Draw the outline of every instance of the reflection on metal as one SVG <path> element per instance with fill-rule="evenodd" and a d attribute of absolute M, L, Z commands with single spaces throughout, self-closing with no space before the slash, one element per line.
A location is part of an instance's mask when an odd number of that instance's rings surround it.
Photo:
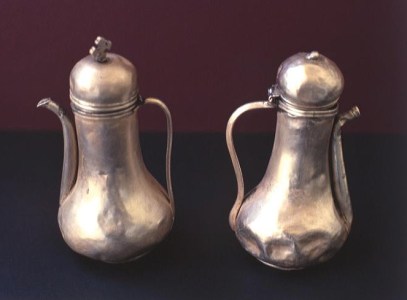
<path fill-rule="evenodd" d="M 238 189 L 237 198 L 229 216 L 230 225 L 243 247 L 256 258 L 267 265 L 286 270 L 299 269 L 325 261 L 331 257 L 341 248 L 349 233 L 352 221 L 352 212 L 343 159 L 340 129 L 345 122 L 359 116 L 359 109 L 355 107 L 345 114 L 338 116 L 338 99 L 343 89 L 343 77 L 337 66 L 331 61 L 317 52 L 295 54 L 280 65 L 276 84 L 269 91 L 269 100 L 249 103 L 242 106 L 233 113 L 227 125 L 226 139 L 236 176 Z M 242 173 L 233 142 L 232 134 L 234 123 L 240 115 L 247 111 L 262 108 L 277 108 L 277 124 L 274 145 L 268 167 L 262 180 L 252 191 L 244 196 L 244 185 Z"/>
<path fill-rule="evenodd" d="M 38 107 L 44 107 L 56 113 L 62 122 L 64 138 L 64 156 L 58 219 L 62 235 L 69 246 L 75 251 L 91 258 L 113 263 L 133 260 L 145 254 L 162 241 L 172 228 L 175 210 L 171 183 L 170 162 L 172 143 L 172 124 L 170 111 L 162 101 L 152 98 L 143 99 L 138 95 L 137 75 L 134 66 L 126 59 L 116 54 L 106 52 L 111 46 L 110 42 L 98 37 L 96 41 L 97 46 L 91 50 L 92 54 L 79 61 L 72 70 L 70 78 L 71 105 L 75 115 L 76 132 L 62 109 L 50 99 L 43 99 L 38 103 Z M 166 164 L 167 191 L 164 190 L 148 171 L 143 161 L 139 143 L 137 111 L 144 104 L 156 104 L 166 113 L 168 134 L 167 139 Z"/>

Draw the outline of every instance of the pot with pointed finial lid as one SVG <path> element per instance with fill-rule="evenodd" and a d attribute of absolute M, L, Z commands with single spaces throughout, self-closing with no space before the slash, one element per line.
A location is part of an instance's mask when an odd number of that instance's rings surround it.
<path fill-rule="evenodd" d="M 251 102 L 240 107 L 231 115 L 227 127 L 226 136 L 227 144 L 237 179 L 238 189 L 237 198 L 229 216 L 229 222 L 242 246 L 252 255 L 267 265 L 286 270 L 299 269 L 325 261 L 331 257 L 341 248 L 349 233 L 352 221 L 352 212 L 342 152 L 341 129 L 345 122 L 359 116 L 358 108 L 354 107 L 346 113 L 338 115 L 338 101 L 344 85 L 343 76 L 336 64 L 316 51 L 309 53 L 297 53 L 283 62 L 278 71 L 277 82 L 269 91 L 268 101 Z M 233 143 L 232 132 L 235 120 L 246 111 L 262 108 L 277 108 L 277 124 L 274 145 L 270 160 L 263 179 L 252 191 L 244 196 L 244 185 L 242 173 Z"/>
<path fill-rule="evenodd" d="M 98 36 L 88 56 L 80 60 L 74 67 L 70 75 L 70 92 L 71 106 L 74 113 L 76 131 L 61 107 L 49 98 L 40 101 L 37 107 L 44 107 L 57 114 L 62 124 L 64 139 L 64 155 L 58 221 L 64 240 L 74 251 L 91 258 L 113 263 L 124 262 L 136 259 L 145 254 L 165 238 L 171 229 L 174 219 L 174 201 L 171 183 L 170 162 L 172 139 L 172 124 L 170 112 L 163 102 L 154 98 L 143 99 L 139 93 L 135 67 L 126 58 L 110 52 L 111 42 Z M 154 104 L 163 109 L 167 118 L 167 141 L 166 164 L 167 191 L 166 192 L 148 171 L 143 161 L 139 142 L 137 110 L 144 104 Z"/>

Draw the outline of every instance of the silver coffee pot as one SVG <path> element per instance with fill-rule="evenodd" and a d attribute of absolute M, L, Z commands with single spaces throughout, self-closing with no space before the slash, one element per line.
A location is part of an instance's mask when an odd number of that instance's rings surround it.
<path fill-rule="evenodd" d="M 286 270 L 302 268 L 325 261 L 331 257 L 341 248 L 349 233 L 352 221 L 352 211 L 343 158 L 341 139 L 341 127 L 348 121 L 360 115 L 358 108 L 354 107 L 346 113 L 338 115 L 338 101 L 344 85 L 343 75 L 334 62 L 317 52 L 295 54 L 282 63 L 278 71 L 276 84 L 269 91 L 269 101 L 252 102 L 239 107 L 231 116 L 227 124 L 226 139 L 237 180 L 238 191 L 236 200 L 229 217 L 229 222 L 242 246 L 251 254 L 266 265 Z M 262 180 L 252 191 L 244 196 L 244 183 L 240 166 L 233 143 L 232 131 L 236 120 L 240 115 L 249 110 L 277 108 L 277 122 L 274 145 L 268 167 Z"/>
<path fill-rule="evenodd" d="M 111 42 L 98 36 L 88 56 L 80 60 L 74 67 L 70 75 L 70 93 L 71 105 L 75 118 L 76 133 L 70 121 L 61 107 L 50 99 L 43 99 L 38 103 L 38 107 L 44 107 L 57 114 L 62 123 L 64 140 L 64 155 L 58 221 L 64 240 L 74 251 L 91 258 L 113 263 L 130 261 L 142 256 L 164 239 L 171 229 L 174 221 L 174 201 L 171 183 L 170 162 L 172 143 L 172 122 L 170 112 L 163 102 L 154 98 L 143 99 L 139 94 L 136 69 L 131 62 L 119 55 L 107 52 L 111 47 Z M 166 192 L 148 171 L 143 161 L 139 143 L 137 111 L 143 104 L 156 104 L 166 113 L 167 122 L 166 178 L 168 183 Z"/>

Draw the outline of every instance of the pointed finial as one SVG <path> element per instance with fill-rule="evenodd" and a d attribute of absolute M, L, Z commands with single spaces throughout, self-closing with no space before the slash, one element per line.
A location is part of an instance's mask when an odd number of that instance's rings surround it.
<path fill-rule="evenodd" d="M 319 52 L 317 51 L 313 51 L 309 53 L 306 56 L 307 59 L 312 60 L 317 60 L 320 56 Z"/>
<path fill-rule="evenodd" d="M 107 61 L 106 52 L 111 49 L 112 43 L 108 40 L 100 36 L 98 36 L 95 41 L 95 46 L 92 47 L 89 52 L 94 58 L 98 62 L 102 63 Z"/>

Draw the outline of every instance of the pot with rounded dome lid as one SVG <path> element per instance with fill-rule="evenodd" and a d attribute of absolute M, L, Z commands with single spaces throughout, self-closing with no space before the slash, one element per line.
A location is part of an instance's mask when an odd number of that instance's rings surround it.
<path fill-rule="evenodd" d="M 345 122 L 359 116 L 359 109 L 355 107 L 343 114 L 338 115 L 338 101 L 344 85 L 343 76 L 336 64 L 324 56 L 315 51 L 308 53 L 299 53 L 290 57 L 282 63 L 278 71 L 276 84 L 269 90 L 269 100 L 248 103 L 238 108 L 231 116 L 227 125 L 226 136 L 227 144 L 237 179 L 238 195 L 229 217 L 229 222 L 242 246 L 252 255 L 267 265 L 286 270 L 299 269 L 325 261 L 331 257 L 341 248 L 349 233 L 352 221 L 352 211 L 342 152 L 341 129 Z M 263 180 L 245 196 L 243 176 L 233 143 L 232 131 L 235 122 L 240 115 L 247 111 L 262 108 L 277 108 L 277 123 L 273 150 Z"/>
<path fill-rule="evenodd" d="M 73 68 L 70 75 L 70 90 L 71 106 L 74 113 L 76 131 L 61 107 L 49 98 L 40 101 L 37 107 L 45 107 L 58 115 L 62 123 L 64 138 L 64 155 L 58 221 L 64 240 L 74 251 L 91 258 L 113 263 L 130 261 L 144 255 L 166 237 L 172 227 L 174 219 L 174 202 L 171 184 L 170 162 L 172 139 L 172 124 L 170 112 L 164 103 L 158 99 L 152 98 L 143 99 L 139 93 L 136 70 L 132 63 L 122 56 L 110 52 L 111 42 L 98 36 L 88 56 L 80 60 Z M 143 161 L 139 140 L 137 111 L 143 104 L 155 104 L 162 108 L 167 118 L 167 141 L 166 164 L 167 190 L 164 190 L 149 172 Z"/>

